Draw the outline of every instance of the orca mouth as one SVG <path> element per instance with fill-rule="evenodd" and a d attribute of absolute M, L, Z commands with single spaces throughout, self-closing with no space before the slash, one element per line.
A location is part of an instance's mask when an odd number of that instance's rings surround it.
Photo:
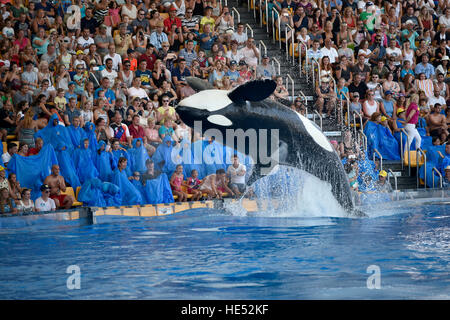
<path fill-rule="evenodd" d="M 183 122 L 192 127 L 194 123 L 194 121 L 206 121 L 207 117 L 211 115 L 211 113 L 206 110 L 194 108 L 186 106 L 179 105 L 176 107 L 176 111 L 180 117 L 183 121 Z"/>

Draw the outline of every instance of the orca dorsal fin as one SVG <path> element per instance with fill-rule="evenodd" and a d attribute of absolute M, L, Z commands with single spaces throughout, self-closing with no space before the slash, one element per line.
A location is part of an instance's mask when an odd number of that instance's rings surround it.
<path fill-rule="evenodd" d="M 244 84 L 237 87 L 227 95 L 233 102 L 238 104 L 243 103 L 246 101 L 252 101 L 254 102 L 263 100 L 269 97 L 273 93 L 276 88 L 276 82 L 270 79 L 263 80 L 256 80 L 250 81 Z"/>
<path fill-rule="evenodd" d="M 217 89 L 213 86 L 208 82 L 196 77 L 186 77 L 186 81 L 191 88 L 197 92 L 205 90 L 215 89 Z"/>

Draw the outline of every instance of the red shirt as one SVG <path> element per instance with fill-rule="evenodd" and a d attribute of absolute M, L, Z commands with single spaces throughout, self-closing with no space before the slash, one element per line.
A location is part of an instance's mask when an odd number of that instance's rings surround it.
<path fill-rule="evenodd" d="M 175 17 L 173 20 L 169 17 L 165 19 L 164 22 L 163 21 L 165 27 L 166 27 L 168 32 L 170 32 L 173 24 L 176 24 L 177 28 L 181 28 L 182 26 L 181 20 L 179 18 Z"/>
<path fill-rule="evenodd" d="M 146 69 L 149 70 L 153 70 L 155 61 L 157 60 L 156 55 L 152 53 L 150 56 L 144 53 L 139 58 L 139 63 L 142 61 L 146 61 L 147 63 Z"/>
<path fill-rule="evenodd" d="M 37 150 L 37 148 L 30 148 L 27 154 L 27 156 L 35 155 L 39 153 L 40 150 Z"/>
<path fill-rule="evenodd" d="M 140 126 L 138 124 L 137 128 L 132 124 L 128 127 L 130 135 L 134 138 L 133 139 L 139 138 L 143 138 L 145 135 L 144 129 Z"/>

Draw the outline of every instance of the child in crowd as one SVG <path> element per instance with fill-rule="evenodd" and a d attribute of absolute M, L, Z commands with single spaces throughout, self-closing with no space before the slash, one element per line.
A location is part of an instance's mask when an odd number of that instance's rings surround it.
<path fill-rule="evenodd" d="M 198 171 L 194 169 L 194 170 L 191 171 L 191 175 L 192 176 L 187 179 L 187 183 L 188 189 L 187 188 L 188 194 L 193 194 L 192 200 L 197 201 L 195 200 L 199 200 L 202 196 L 202 192 L 198 189 L 202 181 L 198 179 Z"/>
<path fill-rule="evenodd" d="M 54 103 L 58 110 L 62 112 L 64 112 L 66 108 L 67 102 L 66 98 L 64 96 L 65 92 L 63 88 L 59 88 L 57 91 L 57 95 L 54 100 Z"/>
<path fill-rule="evenodd" d="M 178 196 L 178 202 L 183 202 L 187 201 L 187 197 L 188 195 L 182 190 L 182 186 L 184 186 L 183 166 L 181 164 L 177 165 L 176 170 L 172 175 L 172 176 L 170 180 L 170 184 L 174 195 Z"/>

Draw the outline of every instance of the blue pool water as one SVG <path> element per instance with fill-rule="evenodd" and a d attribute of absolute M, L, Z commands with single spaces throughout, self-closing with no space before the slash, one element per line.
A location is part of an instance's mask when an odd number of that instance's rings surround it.
<path fill-rule="evenodd" d="M 223 211 L 203 209 L 161 218 L 132 218 L 93 225 L 37 228 L 32 226 L 20 230 L 0 230 L 0 299 L 416 299 L 450 299 L 450 212 L 448 199 L 398 201 L 388 205 L 378 205 L 365 208 L 370 218 L 356 218 L 324 216 L 320 217 L 259 215 L 233 214 Z M 78 265 L 81 275 L 81 289 L 69 290 L 66 284 L 69 275 L 66 271 L 69 265 Z M 377 265 L 380 271 L 380 289 L 368 289 L 367 280 L 371 273 L 367 273 L 367 267 Z"/>

